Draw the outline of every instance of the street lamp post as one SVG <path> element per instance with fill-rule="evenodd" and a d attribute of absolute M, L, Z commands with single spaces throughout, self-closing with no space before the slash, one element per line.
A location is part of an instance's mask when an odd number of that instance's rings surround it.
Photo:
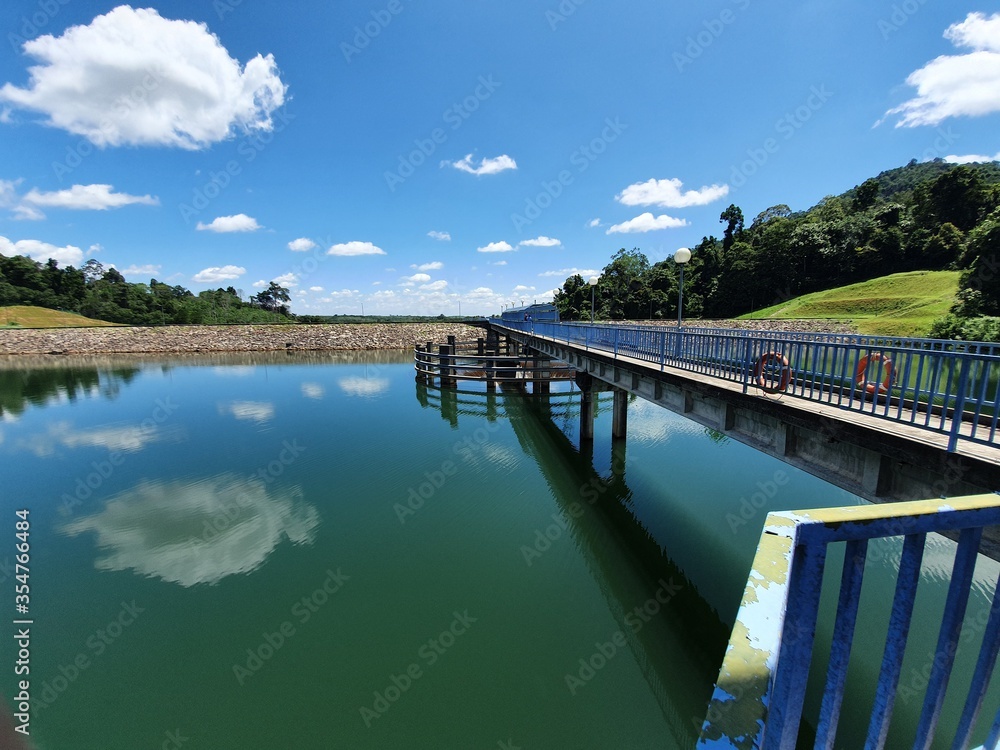
<path fill-rule="evenodd" d="M 597 284 L 599 280 L 598 276 L 593 276 L 589 278 L 589 283 L 591 287 L 592 294 L 591 305 L 591 323 L 593 324 L 595 320 L 595 289 Z"/>
<path fill-rule="evenodd" d="M 679 287 L 678 300 L 678 331 L 680 331 L 682 324 L 683 286 L 684 284 L 684 266 L 691 260 L 691 251 L 687 248 L 680 248 L 675 252 L 674 259 L 675 263 L 680 267 Z"/>

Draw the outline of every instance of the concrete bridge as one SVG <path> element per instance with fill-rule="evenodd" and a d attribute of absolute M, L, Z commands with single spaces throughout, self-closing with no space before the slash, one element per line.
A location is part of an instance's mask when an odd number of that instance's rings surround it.
<path fill-rule="evenodd" d="M 1000 414 L 1000 354 L 989 345 L 829 334 L 798 334 L 647 327 L 489 321 L 493 335 L 511 340 L 523 351 L 571 365 L 582 393 L 580 435 L 592 440 L 594 392 L 614 391 L 613 437 L 625 438 L 628 395 L 633 394 L 676 412 L 874 502 L 962 496 L 1000 490 L 1000 450 L 997 419 Z"/>

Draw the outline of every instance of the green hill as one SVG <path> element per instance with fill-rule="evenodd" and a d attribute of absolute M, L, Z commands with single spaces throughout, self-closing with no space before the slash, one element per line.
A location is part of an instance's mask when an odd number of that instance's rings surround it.
<path fill-rule="evenodd" d="M 905 336 L 926 336 L 934 320 L 947 314 L 958 288 L 959 271 L 915 271 L 895 274 L 833 289 L 809 294 L 742 316 L 741 319 L 797 319 L 810 318 L 848 320 L 854 323 L 860 333 Z"/>
<path fill-rule="evenodd" d="M 10 328 L 14 327 L 29 328 L 90 327 L 95 326 L 112 326 L 117 324 L 88 318 L 81 315 L 38 307 L 21 305 L 0 307 L 0 328 Z"/>

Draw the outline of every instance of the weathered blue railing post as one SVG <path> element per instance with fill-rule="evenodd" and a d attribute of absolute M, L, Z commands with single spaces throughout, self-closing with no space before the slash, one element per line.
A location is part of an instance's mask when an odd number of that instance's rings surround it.
<path fill-rule="evenodd" d="M 956 450 L 961 428 L 966 397 L 966 393 L 968 386 L 969 372 L 971 361 L 968 357 L 963 358 L 959 378 L 958 389 L 952 415 L 952 421 L 947 450 L 952 453 Z M 947 408 L 946 403 L 943 408 Z"/>

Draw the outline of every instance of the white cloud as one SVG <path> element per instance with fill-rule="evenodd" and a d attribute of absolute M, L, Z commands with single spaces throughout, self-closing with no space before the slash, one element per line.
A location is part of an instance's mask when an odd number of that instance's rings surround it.
<path fill-rule="evenodd" d="M 1000 111 L 1000 12 L 988 17 L 979 12 L 972 12 L 962 21 L 948 27 L 943 35 L 957 48 L 969 48 L 971 52 L 958 55 L 941 55 L 909 75 L 905 82 L 918 91 L 915 97 L 888 111 L 885 116 L 901 115 L 895 127 L 933 126 L 950 117 L 966 116 L 975 117 Z"/>
<path fill-rule="evenodd" d="M 686 220 L 663 215 L 656 217 L 648 211 L 634 218 L 625 222 L 613 225 L 607 230 L 605 234 L 622 233 L 642 233 L 661 229 L 683 227 L 689 225 Z"/>
<path fill-rule="evenodd" d="M 992 156 L 971 154 L 965 155 L 949 155 L 944 158 L 946 162 L 959 164 L 978 163 L 982 163 L 994 161 L 1000 161 L 1000 152 Z"/>
<path fill-rule="evenodd" d="M 409 267 L 420 271 L 439 270 L 443 267 L 443 263 L 439 261 L 434 261 L 421 264 L 413 264 Z"/>
<path fill-rule="evenodd" d="M 71 188 L 52 192 L 43 192 L 36 189 L 30 190 L 23 198 L 24 202 L 36 206 L 40 206 L 81 210 L 105 210 L 134 204 L 155 206 L 160 203 L 158 198 L 148 195 L 141 196 L 112 192 L 113 186 L 109 184 L 97 184 L 85 185 L 75 184 Z"/>
<path fill-rule="evenodd" d="M 564 279 L 574 275 L 579 275 L 586 279 L 592 276 L 599 276 L 602 271 L 594 269 L 579 269 L 574 267 L 548 271 L 539 273 L 539 277 L 554 277 Z"/>
<path fill-rule="evenodd" d="M 352 241 L 351 242 L 335 244 L 331 246 L 327 252 L 328 255 L 341 256 L 386 255 L 385 251 L 370 242 Z"/>
<path fill-rule="evenodd" d="M 492 242 L 485 246 L 477 248 L 477 252 L 484 253 L 511 252 L 515 249 L 510 244 L 505 241 L 501 241 L 499 242 Z"/>
<path fill-rule="evenodd" d="M 314 292 L 321 292 L 325 289 L 321 286 L 311 286 L 310 288 L 309 286 L 309 291 Z"/>
<path fill-rule="evenodd" d="M 490 264 L 490 265 L 499 266 L 505 266 L 509 263 L 505 260 L 500 260 Z"/>
<path fill-rule="evenodd" d="M 57 261 L 61 266 L 72 265 L 78 266 L 82 262 L 84 255 L 83 251 L 78 247 L 70 245 L 60 247 L 44 242 L 36 240 L 21 240 L 13 242 L 4 236 L 0 236 L 0 254 L 7 256 L 24 255 L 43 263 L 51 258 Z"/>
<path fill-rule="evenodd" d="M 21 204 L 14 207 L 14 214 L 16 219 L 34 221 L 45 219 L 45 214 L 37 208 L 25 204 Z"/>
<path fill-rule="evenodd" d="M 448 287 L 448 283 L 446 280 L 439 280 L 420 286 L 420 289 L 424 291 L 440 291 Z"/>
<path fill-rule="evenodd" d="M 431 276 L 425 273 L 418 273 L 407 277 L 403 277 L 401 285 L 408 286 L 412 286 L 419 283 L 426 283 L 431 281 Z"/>
<path fill-rule="evenodd" d="M 0 90 L 0 101 L 45 115 L 47 124 L 84 137 L 99 146 L 150 145 L 200 149 L 227 138 L 233 131 L 273 130 L 272 113 L 284 104 L 286 86 L 281 82 L 273 55 L 256 56 L 241 67 L 203 23 L 162 18 L 155 9 L 134 9 L 124 4 L 86 25 L 69 27 L 60 37 L 44 34 L 24 43 L 21 49 L 38 63 L 29 69 L 30 81 L 24 89 L 7 82 Z"/>
<path fill-rule="evenodd" d="M 672 208 L 682 208 L 694 206 L 706 205 L 727 195 L 729 191 L 729 184 L 704 186 L 698 190 L 682 191 L 683 182 L 676 178 L 661 180 L 651 179 L 643 183 L 634 183 L 626 188 L 614 198 L 622 204 L 630 206 L 656 206 Z M 596 226 L 592 221 L 590 226 Z"/>
<path fill-rule="evenodd" d="M 199 221 L 195 229 L 202 231 L 210 231 L 218 233 L 253 232 L 261 228 L 255 219 L 245 214 L 241 213 L 233 216 L 222 216 L 215 218 L 209 225 Z"/>
<path fill-rule="evenodd" d="M 536 288 L 534 286 L 518 285 L 512 290 L 514 294 L 518 294 L 523 293 L 535 291 Z"/>
<path fill-rule="evenodd" d="M 600 226 L 601 222 L 600 223 L 600 218 L 596 218 L 591 220 L 590 220 L 587 225 L 590 228 L 595 228 Z"/>
<path fill-rule="evenodd" d="M 192 280 L 199 283 L 213 283 L 228 280 L 236 279 L 246 273 L 246 269 L 233 265 L 228 265 L 221 267 L 212 267 L 204 269 L 193 276 Z M 255 288 L 258 285 L 254 284 Z"/>
<path fill-rule="evenodd" d="M 427 233 L 429 237 L 443 241 L 451 241 L 451 236 L 449 232 L 444 232 L 432 230 Z"/>
<path fill-rule="evenodd" d="M 305 252 L 317 247 L 316 243 L 307 238 L 298 238 L 288 243 L 287 247 L 291 250 L 297 252 Z"/>
<path fill-rule="evenodd" d="M 252 284 L 252 287 L 260 289 L 263 288 L 267 288 L 270 284 L 264 280 L 258 280 Z"/>
<path fill-rule="evenodd" d="M 499 173 L 506 170 L 517 169 L 517 165 L 514 159 L 505 154 L 496 157 L 490 158 L 485 157 L 480 161 L 479 166 L 475 166 L 472 154 L 468 154 L 463 159 L 454 162 L 442 161 L 442 166 L 448 165 L 465 172 L 476 175 L 490 175 Z"/>
<path fill-rule="evenodd" d="M 162 266 L 158 264 L 153 264 L 137 265 L 133 264 L 121 270 L 121 272 L 124 276 L 140 276 L 144 277 L 148 276 L 152 276 L 160 271 Z"/>
<path fill-rule="evenodd" d="M 294 272 L 289 272 L 272 279 L 272 281 L 280 286 L 290 288 L 297 286 L 298 282 L 298 277 Z"/>
<path fill-rule="evenodd" d="M 519 245 L 533 247 L 553 247 L 561 245 L 561 241 L 557 239 L 551 238 L 543 235 L 536 238 L 519 242 Z"/>

